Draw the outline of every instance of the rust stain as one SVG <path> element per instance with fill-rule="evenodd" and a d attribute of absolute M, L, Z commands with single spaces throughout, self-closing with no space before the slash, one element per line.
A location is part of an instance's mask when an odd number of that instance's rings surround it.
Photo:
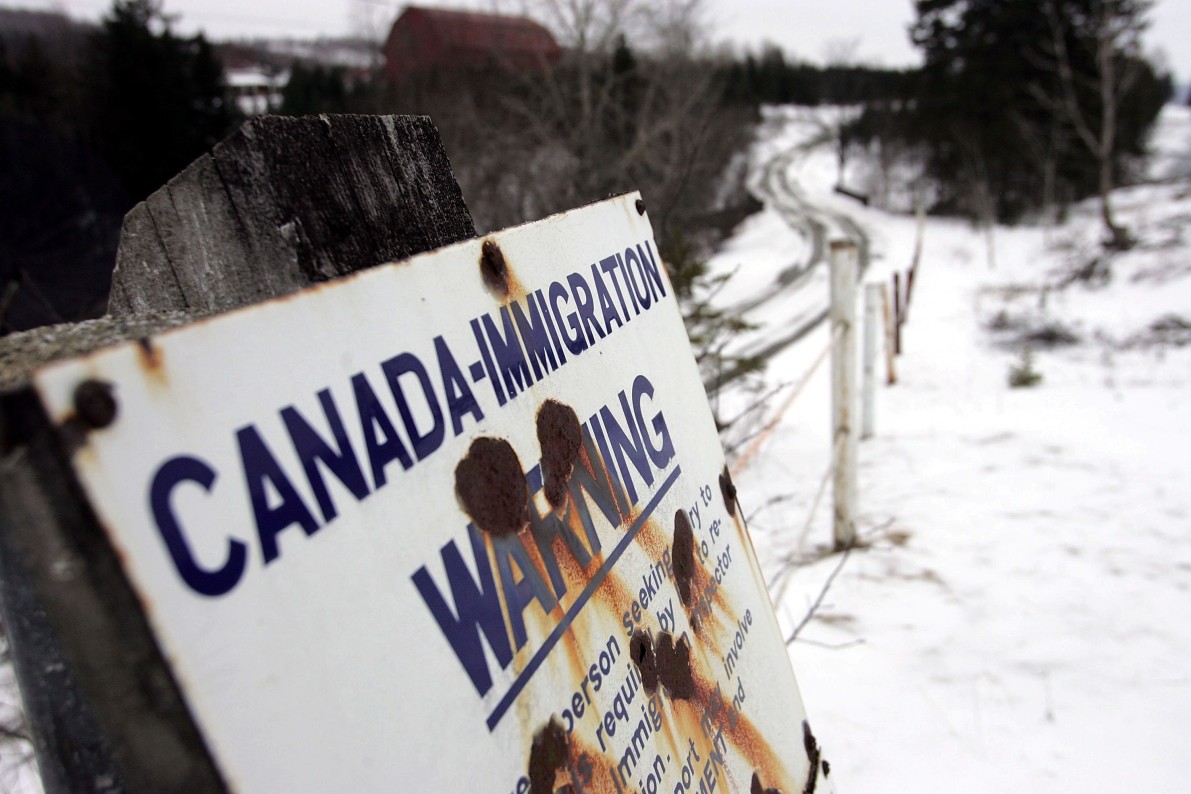
<path fill-rule="evenodd" d="M 538 410 L 537 419 L 537 435 L 542 453 L 541 462 L 544 480 L 544 488 L 548 502 L 557 510 L 565 504 L 568 482 L 582 445 L 581 427 L 575 411 L 569 406 L 552 399 L 544 402 Z"/>
<path fill-rule="evenodd" d="M 803 720 L 802 724 L 804 740 L 804 748 L 806 752 L 809 764 L 807 780 L 804 789 L 804 794 L 813 794 L 816 788 L 818 771 L 821 752 L 818 744 L 810 728 L 808 721 Z"/>
<path fill-rule="evenodd" d="M 719 477 L 719 484 L 722 497 L 730 516 L 736 518 L 736 508 L 737 494 L 736 489 L 732 481 L 731 474 L 726 464 Z"/>
<path fill-rule="evenodd" d="M 730 694 L 717 692 L 715 685 L 696 668 L 693 672 L 696 692 L 691 704 L 694 709 L 691 716 L 700 723 L 710 715 L 713 722 L 722 729 L 726 742 L 736 749 L 752 768 L 760 770 L 769 781 L 778 781 L 790 788 L 790 777 L 781 760 L 750 719 L 743 713 L 732 706 Z"/>
<path fill-rule="evenodd" d="M 758 771 L 754 771 L 751 782 L 750 790 L 750 794 L 783 794 L 778 788 L 770 788 L 764 787 L 761 781 L 760 775 Z"/>
<path fill-rule="evenodd" d="M 658 683 L 658 674 L 657 663 L 652 641 L 648 633 L 643 630 L 636 630 L 630 642 L 630 658 L 636 666 L 641 676 L 642 685 L 645 691 L 652 694 L 656 691 Z"/>
<path fill-rule="evenodd" d="M 164 383 L 166 379 L 165 367 L 162 352 L 150 337 L 142 337 L 137 340 L 135 345 L 139 367 L 151 380 Z"/>
<path fill-rule="evenodd" d="M 526 291 L 517 278 L 496 239 L 489 238 L 482 241 L 479 265 L 484 282 L 488 289 L 506 303 L 525 296 Z"/>
<path fill-rule="evenodd" d="M 517 454 L 506 440 L 489 437 L 478 437 L 471 443 L 467 454 L 455 469 L 456 493 L 464 509 L 480 529 L 495 536 L 501 537 L 517 533 L 527 525 L 529 500 L 528 488 Z"/>
<path fill-rule="evenodd" d="M 694 696 L 695 690 L 691 659 L 691 650 L 689 641 L 684 634 L 676 643 L 671 633 L 662 632 L 659 636 L 654 649 L 657 660 L 658 678 L 661 684 L 665 686 L 671 698 L 675 700 L 689 700 Z"/>
<path fill-rule="evenodd" d="M 568 738 L 565 730 L 557 718 L 552 716 L 548 723 L 533 736 L 528 766 L 531 794 L 552 794 L 555 790 L 555 780 L 558 772 L 566 769 L 569 752 Z"/>
<path fill-rule="evenodd" d="M 503 297 L 509 295 L 508 270 L 503 253 L 494 239 L 485 239 L 482 244 L 479 263 L 482 276 L 487 287 L 495 293 Z"/>
<path fill-rule="evenodd" d="M 630 643 L 630 657 L 640 673 L 644 690 L 651 694 L 656 692 L 659 684 L 665 687 L 672 700 L 690 700 L 695 691 L 691 660 L 691 648 L 685 634 L 676 642 L 670 632 L 661 632 L 655 640 L 651 640 L 649 633 L 639 629 L 634 634 Z"/>
<path fill-rule="evenodd" d="M 691 584 L 695 574 L 694 543 L 693 532 L 686 514 L 684 510 L 680 509 L 675 512 L 672 556 L 675 579 L 682 604 L 686 607 L 692 606 L 693 597 Z"/>
<path fill-rule="evenodd" d="M 669 538 L 656 520 L 652 517 L 644 520 L 637 537 L 637 544 L 646 551 L 654 563 L 661 561 L 665 553 L 670 547 Z"/>
<path fill-rule="evenodd" d="M 606 756 L 592 746 L 585 743 L 583 739 L 573 733 L 570 738 L 571 751 L 568 766 L 570 781 L 568 788 L 571 792 L 580 792 L 584 794 L 624 794 L 613 781 L 611 768 L 606 764 L 598 764 L 594 761 Z"/>

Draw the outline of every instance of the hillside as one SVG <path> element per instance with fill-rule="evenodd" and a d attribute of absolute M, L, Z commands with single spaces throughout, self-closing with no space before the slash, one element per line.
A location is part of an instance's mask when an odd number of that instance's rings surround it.
<path fill-rule="evenodd" d="M 1100 259 L 1096 207 L 1080 204 L 1059 227 L 995 228 L 995 264 L 990 265 L 985 235 L 961 222 L 929 219 L 896 385 L 877 392 L 877 437 L 860 445 L 861 532 L 865 545 L 844 562 L 812 620 L 790 646 L 791 659 L 839 792 L 1182 790 L 1191 765 L 1181 745 L 1191 730 L 1191 625 L 1182 617 L 1191 580 L 1191 549 L 1185 544 L 1191 507 L 1191 476 L 1182 461 L 1191 391 L 1191 112 L 1168 106 L 1155 139 L 1150 184 L 1117 191 L 1117 207 L 1141 244 L 1123 255 Z M 759 553 L 776 583 L 792 572 L 778 609 L 785 628 L 801 621 L 840 561 L 824 549 L 830 540 L 830 491 L 811 514 L 828 462 L 828 369 L 822 366 L 737 482 Z M 776 275 L 805 260 L 809 242 L 772 206 L 745 224 L 712 264 L 718 272 L 738 271 L 738 286 L 727 301 L 747 305 L 750 293 L 782 293 L 748 316 L 761 324 L 754 336 L 774 335 L 826 295 L 823 273 L 806 277 L 803 288 L 786 296 Z M 914 242 L 914 220 L 871 210 L 832 194 L 835 154 L 826 146 L 811 146 L 782 167 L 807 203 L 858 222 L 872 240 L 871 280 L 908 267 Z M 771 359 L 760 393 L 797 380 L 827 343 L 821 326 Z M 771 141 L 813 137 L 821 120 L 808 111 L 774 111 L 767 136 L 754 148 L 755 170 L 761 175 L 779 150 Z M 1040 381 L 1034 388 L 1010 389 L 1007 378 L 1029 346 Z M 721 413 L 732 417 L 755 400 L 739 385 L 721 398 Z M 788 386 L 765 402 L 767 411 L 782 403 Z"/>

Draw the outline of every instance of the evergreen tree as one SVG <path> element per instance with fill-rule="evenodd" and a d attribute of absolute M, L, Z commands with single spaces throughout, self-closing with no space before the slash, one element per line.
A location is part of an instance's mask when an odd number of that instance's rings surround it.
<path fill-rule="evenodd" d="M 918 0 L 912 39 L 926 57 L 915 99 L 900 129 L 905 137 L 930 144 L 930 171 L 944 189 L 941 209 L 972 213 L 983 212 L 970 201 L 974 197 L 1004 221 L 1062 198 L 1105 194 L 1105 185 L 1123 177 L 1128 157 L 1144 152 L 1145 138 L 1164 100 L 1161 80 L 1132 43 L 1115 39 L 1106 50 L 1095 26 L 1084 22 L 1111 11 L 1118 25 L 1142 26 L 1147 3 L 1129 0 Z M 1129 74 L 1129 81 L 1114 83 L 1113 109 L 1106 108 L 1101 78 L 1106 55 L 1112 59 L 1118 74 Z M 1080 128 L 1090 118 L 1101 132 L 1102 153 L 1091 146 Z M 1110 115 L 1110 126 L 1100 125 Z"/>
<path fill-rule="evenodd" d="M 349 112 L 350 103 L 344 70 L 340 68 L 296 63 L 293 67 L 288 81 L 282 92 L 282 101 L 279 114 L 294 116 Z"/>
<path fill-rule="evenodd" d="M 96 145 L 136 201 L 145 198 L 226 135 L 234 120 L 232 105 L 226 93 L 221 68 L 203 35 L 183 39 L 173 34 L 158 0 L 116 0 L 94 42 L 95 115 L 93 130 Z"/>

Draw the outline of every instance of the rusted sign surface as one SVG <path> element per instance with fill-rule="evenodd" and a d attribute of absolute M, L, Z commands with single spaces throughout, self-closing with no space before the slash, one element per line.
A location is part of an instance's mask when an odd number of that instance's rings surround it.
<path fill-rule="evenodd" d="M 43 370 L 34 379 L 48 413 L 72 436 L 74 464 L 229 787 L 237 791 L 393 791 L 590 792 L 831 791 L 828 769 L 809 727 L 734 492 L 667 274 L 656 252 L 647 215 L 633 194 L 369 271 L 329 285 Z"/>

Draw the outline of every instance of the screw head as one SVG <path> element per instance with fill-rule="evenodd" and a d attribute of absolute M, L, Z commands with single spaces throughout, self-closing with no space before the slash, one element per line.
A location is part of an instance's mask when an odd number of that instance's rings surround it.
<path fill-rule="evenodd" d="M 88 379 L 79 384 L 75 390 L 73 399 L 76 415 L 85 426 L 92 429 L 106 428 L 113 423 L 118 414 L 118 408 L 114 393 L 114 389 L 111 383 L 94 379 Z"/>
<path fill-rule="evenodd" d="M 646 207 L 645 203 L 642 199 L 638 199 L 635 203 L 636 209 L 639 215 L 645 215 L 646 211 Z"/>

